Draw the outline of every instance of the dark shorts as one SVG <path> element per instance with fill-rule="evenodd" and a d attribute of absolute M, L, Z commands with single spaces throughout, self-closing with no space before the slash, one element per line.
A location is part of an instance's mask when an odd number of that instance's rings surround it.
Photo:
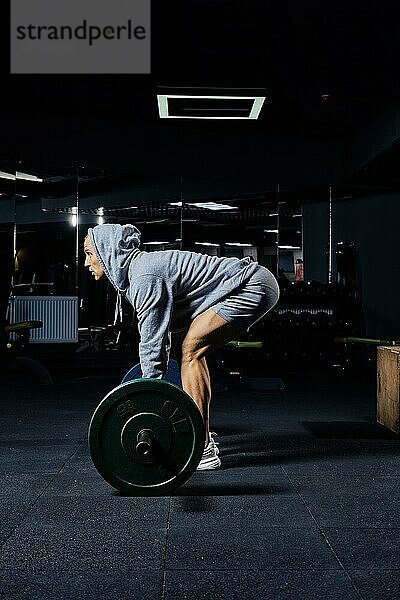
<path fill-rule="evenodd" d="M 241 330 L 247 330 L 269 312 L 275 305 L 279 298 L 279 286 L 273 274 L 263 266 L 259 266 L 259 268 L 251 278 L 239 288 L 233 291 L 230 295 L 211 307 L 211 309 L 227 321 L 232 323 Z"/>

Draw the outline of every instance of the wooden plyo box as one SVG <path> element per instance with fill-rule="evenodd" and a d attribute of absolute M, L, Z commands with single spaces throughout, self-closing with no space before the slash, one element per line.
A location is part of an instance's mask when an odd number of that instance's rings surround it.
<path fill-rule="evenodd" d="M 400 433 L 400 346 L 381 346 L 377 348 L 377 422 L 396 433 Z"/>

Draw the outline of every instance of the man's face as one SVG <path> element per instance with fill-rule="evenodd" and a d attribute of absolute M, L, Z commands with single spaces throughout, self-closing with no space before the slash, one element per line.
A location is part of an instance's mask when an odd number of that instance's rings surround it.
<path fill-rule="evenodd" d="M 85 261 L 84 266 L 89 268 L 89 270 L 95 278 L 97 282 L 104 274 L 104 271 L 97 258 L 94 252 L 92 245 L 91 244 L 88 235 L 85 239 L 84 243 Z"/>

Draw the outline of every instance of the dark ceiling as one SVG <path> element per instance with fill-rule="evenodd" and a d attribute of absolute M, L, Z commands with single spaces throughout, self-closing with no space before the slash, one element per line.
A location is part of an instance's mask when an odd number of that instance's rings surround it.
<path fill-rule="evenodd" d="M 47 76 L 5 75 L 2 99 L 3 111 L 16 115 L 44 115 L 75 116 L 115 121 L 153 123 L 158 120 L 156 96 L 158 86 L 231 87 L 235 89 L 260 87 L 266 89 L 267 101 L 256 128 L 267 133 L 284 132 L 304 136 L 339 140 L 357 123 L 373 114 L 398 93 L 400 35 L 398 31 L 398 10 L 396 2 L 358 1 L 336 2 L 321 0 L 289 0 L 278 2 L 262 0 L 183 0 L 175 2 L 152 0 L 152 75 L 81 75 Z M 242 126 L 236 122 L 223 125 L 226 129 Z M 322 100 L 324 94 L 330 96 L 326 102 Z"/>
<path fill-rule="evenodd" d="M 8 59 L 3 63 L 2 94 L 0 99 L 3 123 L 27 117 L 40 124 L 42 118 L 97 120 L 113 127 L 136 126 L 146 129 L 148 154 L 159 144 L 157 129 L 167 125 L 159 120 L 156 94 L 165 87 L 196 88 L 210 92 L 227 88 L 237 92 L 257 88 L 264 90 L 267 100 L 257 122 L 232 121 L 216 122 L 176 120 L 167 126 L 186 131 L 186 141 L 193 131 L 218 131 L 218 136 L 233 135 L 256 132 L 259 139 L 281 135 L 326 141 L 345 142 L 364 123 L 368 123 L 399 98 L 399 56 L 400 44 L 398 3 L 372 0 L 329 1 L 325 0 L 283 0 L 278 3 L 265 0 L 152 0 L 152 67 L 150 75 L 9 75 Z M 364 164 L 361 171 L 349 173 L 336 188 L 336 198 L 358 197 L 375 190 L 383 192 L 400 188 L 400 143 L 393 143 L 385 152 Z M 19 183 L 18 192 L 39 195 L 43 198 L 74 194 L 75 172 L 44 173 L 45 183 L 41 186 Z M 81 178 L 81 198 L 95 194 L 98 190 L 127 183 L 99 171 Z M 316 184 L 314 189 L 295 189 L 295 202 L 319 199 L 328 187 Z M 255 187 L 265 201 L 275 198 L 275 187 Z M 26 142 L 23 129 L 18 135 L 22 144 Z M 37 161 L 38 169 L 48 166 Z M 246 205 L 252 204 L 250 198 L 245 198 Z M 9 184 L 3 181 L 3 193 Z M 9 159 L 5 152 L 0 158 Z"/>

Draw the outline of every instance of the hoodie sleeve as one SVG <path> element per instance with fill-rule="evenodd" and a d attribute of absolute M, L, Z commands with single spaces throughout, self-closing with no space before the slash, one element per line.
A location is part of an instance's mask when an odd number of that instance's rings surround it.
<path fill-rule="evenodd" d="M 172 288 L 162 277 L 151 275 L 142 275 L 136 280 L 132 297 L 133 303 L 137 316 L 140 339 L 139 348 L 139 355 L 143 378 L 162 378 L 166 372 L 169 358 L 170 344 L 169 326 L 172 314 L 173 298 Z"/>

